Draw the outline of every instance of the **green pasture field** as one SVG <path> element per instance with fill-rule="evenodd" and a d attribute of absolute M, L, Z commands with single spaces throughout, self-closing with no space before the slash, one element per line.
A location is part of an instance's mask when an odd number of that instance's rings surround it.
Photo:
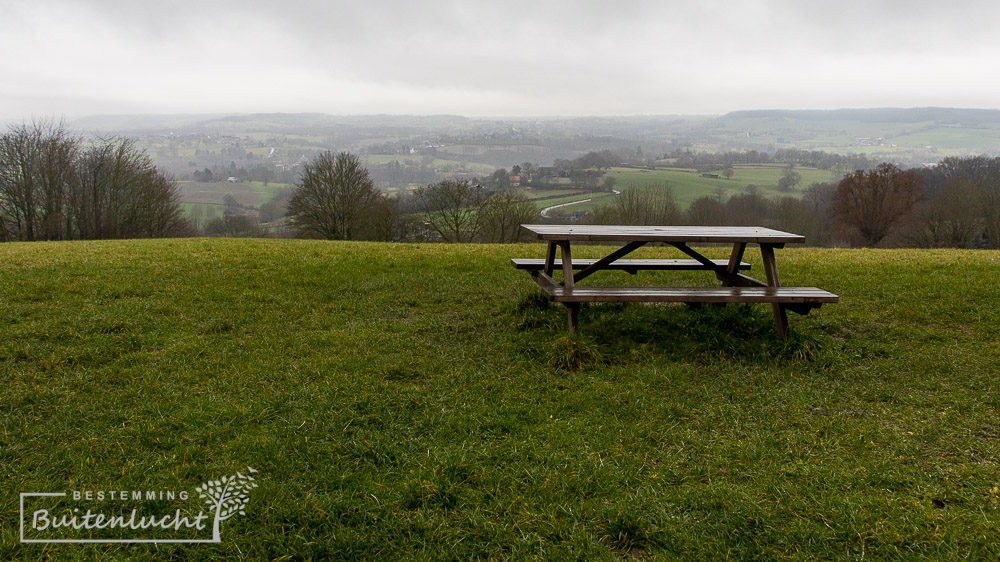
<path fill-rule="evenodd" d="M 196 146 L 188 145 L 178 147 L 175 152 L 178 157 L 191 159 L 196 157 L 197 154 L 207 152 L 213 152 L 218 153 L 222 146 L 217 143 L 210 144 L 204 143 L 198 143 Z"/>
<path fill-rule="evenodd" d="M 787 168 L 782 167 L 764 166 L 735 166 L 734 175 L 729 181 L 745 184 L 753 184 L 763 188 L 775 189 Z M 813 183 L 836 182 L 840 179 L 835 172 L 805 167 L 795 167 L 794 171 L 801 175 L 801 179 L 796 188 L 801 191 Z M 715 172 L 721 175 L 722 171 Z"/>
<path fill-rule="evenodd" d="M 194 158 L 200 154 L 213 153 L 219 156 L 223 149 L 230 148 L 228 143 L 196 141 L 177 141 L 174 150 L 170 150 L 170 142 L 154 141 L 149 144 L 148 150 L 153 155 L 168 156 L 172 154 L 182 158 Z M 284 155 L 289 151 L 320 151 L 327 150 L 326 139 L 322 137 L 312 137 L 292 135 L 283 135 L 284 143 L 272 147 Z M 242 146 L 244 151 L 253 153 L 259 157 L 265 157 L 269 154 L 271 146 L 260 147 L 254 146 Z"/>
<path fill-rule="evenodd" d="M 874 131 L 868 136 L 884 138 L 884 146 L 859 146 L 856 136 L 823 135 L 798 142 L 799 147 L 828 152 L 864 154 L 872 158 L 883 158 L 890 161 L 911 161 L 915 159 L 923 159 L 929 162 L 936 162 L 950 156 L 968 156 L 996 150 L 1000 145 L 1000 128 L 995 126 L 963 127 L 930 123 L 919 123 L 901 127 Z"/>
<path fill-rule="evenodd" d="M 268 202 L 279 192 L 284 189 L 292 188 L 291 184 L 269 182 L 265 186 L 264 182 L 250 181 L 251 182 L 244 182 L 255 191 L 259 192 L 261 196 L 258 202 L 258 206 Z"/>
<path fill-rule="evenodd" d="M 227 195 L 231 195 L 242 205 L 255 208 L 270 198 L 266 190 L 274 189 L 270 186 L 265 189 L 262 183 L 258 183 L 256 187 L 250 183 L 243 182 L 233 183 L 223 181 L 202 183 L 202 182 L 181 181 L 176 183 L 179 199 L 183 203 L 224 204 L 224 200 Z"/>
<path fill-rule="evenodd" d="M 942 126 L 930 130 L 893 137 L 886 141 L 895 144 L 917 146 L 933 146 L 956 150 L 981 152 L 984 147 L 1000 147 L 1000 128 L 993 127 L 989 128 L 965 128 Z"/>
<path fill-rule="evenodd" d="M 573 196 L 590 197 L 590 191 L 575 188 L 571 189 L 539 189 L 527 188 L 520 191 L 531 200 L 550 200 L 559 199 L 568 196 Z"/>
<path fill-rule="evenodd" d="M 551 214 L 555 215 L 561 213 L 571 213 L 581 211 L 586 211 L 591 212 L 597 207 L 611 203 L 613 194 L 607 193 L 596 193 L 592 200 L 557 209 Z"/>
<path fill-rule="evenodd" d="M 252 190 L 261 194 L 256 203 L 257 207 L 269 201 L 281 190 L 291 187 L 289 184 L 269 182 L 266 186 L 263 182 L 245 182 Z M 199 205 L 206 209 L 213 206 L 216 210 L 216 216 L 222 216 L 223 212 L 227 207 L 223 204 L 188 202 L 181 202 L 180 205 L 186 216 L 191 217 L 192 206 Z M 218 185 L 220 195 L 220 199 L 233 184 L 219 182 L 216 184 L 202 184 L 206 186 L 211 186 Z"/>
<path fill-rule="evenodd" d="M 192 208 L 197 205 L 206 210 L 210 207 L 214 207 L 216 210 L 216 216 L 222 216 L 226 206 L 221 204 L 201 203 L 187 203 L 181 202 L 180 206 L 183 212 L 189 218 L 191 215 Z"/>
<path fill-rule="evenodd" d="M 918 161 L 924 163 L 935 163 L 951 156 L 969 156 L 968 152 L 956 149 L 942 149 L 926 150 L 904 145 L 892 146 L 862 146 L 854 147 L 848 150 L 838 149 L 842 152 L 846 152 L 863 155 L 874 161 L 894 163 Z M 833 151 L 832 147 L 818 147 L 814 150 Z M 901 164 L 906 169 L 911 165 Z"/>
<path fill-rule="evenodd" d="M 590 199 L 598 201 L 606 197 L 614 195 L 609 192 L 595 191 L 584 194 L 579 193 L 551 199 L 537 199 L 533 201 L 539 209 L 557 205 Z"/>
<path fill-rule="evenodd" d="M 497 245 L 392 244 L 260 239 L 182 239 L 0 244 L 0 457 L 4 492 L 0 497 L 0 560 L 428 560 L 513 559 L 524 560 L 735 559 L 996 560 L 1000 555 L 1000 296 L 1000 253 L 993 251 L 844 250 L 785 248 L 777 253 L 783 284 L 821 287 L 840 295 L 840 302 L 790 319 L 790 339 L 777 339 L 769 309 L 761 306 L 596 305 L 582 308 L 578 333 L 567 335 L 565 311 L 542 300 L 529 275 L 508 265 L 511 257 L 543 257 L 543 244 Z M 145 513 L 155 517 L 194 516 L 204 506 L 195 488 L 224 477 L 256 477 L 243 510 L 222 521 L 218 544 L 21 544 L 20 493 L 63 493 L 58 515 Z M 704 273 L 601 273 L 584 283 L 712 284 Z M 187 491 L 190 500 L 85 500 L 84 491 Z M 135 537 L 139 530 L 38 529 L 27 518 L 26 537 Z M 637 257 L 677 257 L 676 250 L 647 246 Z M 579 245 L 573 255 L 596 258 L 608 249 Z M 752 271 L 761 276 L 759 255 L 748 251 Z M 725 248 L 705 248 L 710 257 L 726 256 Z"/>
<path fill-rule="evenodd" d="M 326 144 L 327 140 L 327 137 L 314 135 L 300 135 L 286 134 L 281 137 L 290 141 L 297 141 L 297 144 L 305 146 L 309 146 L 320 147 Z"/>
<path fill-rule="evenodd" d="M 703 196 L 712 196 L 721 191 L 724 198 L 743 192 L 748 185 L 755 185 L 763 196 L 771 198 L 789 195 L 797 196 L 812 183 L 839 180 L 833 172 L 809 168 L 794 168 L 803 178 L 792 192 L 784 193 L 778 191 L 777 186 L 785 169 L 781 167 L 755 166 L 737 166 L 731 179 L 726 179 L 720 170 L 710 172 L 719 174 L 721 178 L 706 178 L 694 170 L 670 168 L 653 170 L 630 168 L 611 168 L 604 177 L 616 178 L 615 189 L 665 184 L 671 186 L 679 206 L 684 210 L 696 199 Z"/>

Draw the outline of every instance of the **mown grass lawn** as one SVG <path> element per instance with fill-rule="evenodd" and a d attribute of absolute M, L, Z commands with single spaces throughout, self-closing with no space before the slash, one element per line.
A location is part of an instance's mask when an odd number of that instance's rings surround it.
<path fill-rule="evenodd" d="M 984 559 L 1000 558 L 1000 317 L 1000 256 L 998 252 L 784 249 L 777 256 L 785 285 L 816 285 L 841 295 L 841 302 L 790 319 L 791 338 L 777 339 L 766 307 L 596 306 L 582 309 L 579 334 L 567 336 L 564 311 L 540 304 L 529 276 L 508 266 L 509 257 L 542 257 L 542 245 L 399 245 L 302 241 L 190 239 L 0 245 L 0 522 L 0 559 L 245 559 L 250 560 L 391 559 Z M 187 490 L 249 466 L 259 471 L 245 513 L 223 521 L 220 544 L 20 544 L 19 493 L 85 490 Z M 133 505 L 97 501 L 80 506 L 113 512 Z M 684 274 L 681 283 L 709 283 L 707 277 Z M 663 283 L 669 274 L 649 273 L 641 281 Z M 635 279 L 604 273 L 603 284 Z M 174 511 L 174 502 L 138 507 Z M 663 248 L 647 248 L 645 255 L 667 255 Z"/>

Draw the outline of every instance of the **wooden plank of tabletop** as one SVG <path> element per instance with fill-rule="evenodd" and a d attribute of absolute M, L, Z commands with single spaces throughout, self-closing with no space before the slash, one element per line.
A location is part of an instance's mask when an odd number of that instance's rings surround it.
<path fill-rule="evenodd" d="M 771 244 L 804 243 L 804 236 L 761 227 L 691 226 L 636 226 L 614 225 L 550 225 L 526 224 L 521 226 L 532 232 L 541 240 L 617 241 L 673 242 L 684 243 L 761 243 Z"/>

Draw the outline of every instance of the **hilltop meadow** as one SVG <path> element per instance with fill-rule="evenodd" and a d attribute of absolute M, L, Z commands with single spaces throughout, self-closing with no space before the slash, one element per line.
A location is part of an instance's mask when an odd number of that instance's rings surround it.
<path fill-rule="evenodd" d="M 776 256 L 785 284 L 822 287 L 841 296 L 839 302 L 790 319 L 790 339 L 778 339 L 766 306 L 597 305 L 583 308 L 579 332 L 567 334 L 565 312 L 542 301 L 528 275 L 509 266 L 511 257 L 543 257 L 542 244 L 460 245 L 195 238 L 189 239 L 0 244 L 0 478 L 0 558 L 68 560 L 575 559 L 997 559 L 1000 555 L 1000 351 L 999 252 L 979 250 L 861 250 L 785 248 Z M 198 511 L 200 485 L 236 473 L 257 478 L 243 509 L 221 523 L 221 541 L 214 544 L 27 544 L 19 541 L 20 493 L 129 490 L 185 490 L 193 500 L 142 502 L 89 501 L 77 507 L 111 513 L 138 509 L 167 514 Z M 713 284 L 703 273 L 647 273 L 637 279 L 653 283 Z M 632 283 L 624 274 L 602 271 L 593 283 Z M 105 538 L 104 531 L 61 529 L 59 536 Z M 637 251 L 637 257 L 675 257 L 667 247 Z M 581 258 L 602 249 L 579 246 Z M 747 258 L 759 273 L 759 254 Z"/>

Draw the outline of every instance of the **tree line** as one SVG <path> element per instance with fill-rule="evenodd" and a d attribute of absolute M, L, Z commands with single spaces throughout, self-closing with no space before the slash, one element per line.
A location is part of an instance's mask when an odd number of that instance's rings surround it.
<path fill-rule="evenodd" d="M 684 211 L 678 206 L 669 185 L 653 185 L 624 189 L 588 214 L 583 221 L 599 224 L 672 224 L 764 226 L 804 235 L 810 244 L 822 246 L 1000 248 L 1000 157 L 948 158 L 935 167 L 904 170 L 888 162 L 845 174 L 839 182 L 817 183 L 806 188 L 800 197 L 790 195 L 768 200 L 752 185 L 724 200 L 720 193 L 699 197 Z M 327 153 L 309 163 L 292 196 L 288 214 L 301 235 L 334 239 L 401 240 L 439 240 L 447 242 L 513 242 L 523 239 L 519 224 L 541 221 L 533 202 L 492 177 L 486 186 L 465 180 L 448 180 L 423 186 L 404 196 L 388 197 L 379 191 L 355 155 Z M 611 164 L 613 156 L 599 153 L 576 164 Z"/>
<path fill-rule="evenodd" d="M 533 203 L 522 194 L 504 190 L 491 190 L 467 180 L 447 180 L 417 188 L 411 195 L 390 197 L 377 189 L 367 169 L 362 166 L 358 157 L 346 152 L 336 154 L 326 152 L 307 164 L 288 204 L 288 215 L 301 236 L 339 240 L 399 241 L 404 240 L 440 240 L 446 242 L 480 242 L 503 243 L 518 241 L 523 236 L 521 224 L 535 221 L 538 212 Z"/>
<path fill-rule="evenodd" d="M 663 154 L 656 158 L 650 159 L 638 149 L 635 153 L 621 153 L 610 150 L 592 151 L 574 159 L 555 159 L 554 167 L 566 170 L 606 169 L 614 166 L 625 165 L 641 167 L 655 165 L 656 160 L 670 160 L 673 166 L 708 171 L 726 169 L 738 165 L 767 163 L 810 167 L 819 169 L 847 172 L 859 169 L 865 170 L 873 168 L 879 163 L 861 154 L 850 154 L 846 155 L 797 149 L 779 149 L 765 152 L 754 150 L 721 152 L 717 153 L 697 152 L 687 149 L 681 149 Z"/>
<path fill-rule="evenodd" d="M 175 183 L 158 171 L 147 154 L 127 138 L 108 138 L 89 143 L 69 133 L 63 125 L 42 122 L 12 126 L 0 138 L 0 241 L 22 241 L 162 237 L 189 234 L 189 223 L 180 209 Z"/>
<path fill-rule="evenodd" d="M 589 214 L 585 221 L 610 224 L 760 225 L 803 234 L 811 244 L 828 246 L 1000 248 L 1000 157 L 946 158 L 936 166 L 905 170 L 886 163 L 856 169 L 838 181 L 810 185 L 800 197 L 765 198 L 752 186 L 724 200 L 720 194 L 703 195 L 681 211 L 668 184 L 625 189 Z M 182 212 L 175 183 L 157 170 L 149 156 L 128 139 L 118 137 L 86 141 L 69 133 L 62 124 L 43 123 L 15 125 L 0 137 L 0 241 L 58 240 L 179 236 L 196 232 Z M 428 184 L 404 195 L 390 197 L 378 189 L 369 172 L 353 154 L 325 152 L 306 164 L 287 202 L 287 220 L 300 236 L 347 240 L 439 240 L 447 242 L 513 242 L 523 239 L 520 224 L 541 221 L 534 203 L 512 186 L 505 169 L 485 181 L 449 180 Z M 605 168 L 615 164 L 616 154 L 604 150 L 561 164 Z M 829 158 L 823 153 L 790 150 L 782 158 L 841 166 L 854 161 Z M 697 157 L 715 165 L 748 162 L 760 154 L 732 154 Z M 259 229 L 239 228 L 220 217 L 215 234 L 262 234 Z M 525 163 L 510 170 L 517 177 L 539 173 L 536 165 Z"/>
<path fill-rule="evenodd" d="M 790 166 L 803 166 L 846 173 L 856 170 L 868 170 L 879 164 L 862 154 L 850 154 L 846 155 L 797 149 L 777 149 L 779 150 L 765 152 L 754 150 L 734 152 L 709 153 L 680 150 L 664 155 L 665 158 L 672 159 L 677 167 L 711 170 L 723 169 L 736 165 L 767 163 L 786 164 Z"/>
<path fill-rule="evenodd" d="M 785 196 L 775 199 L 764 198 L 753 185 L 725 199 L 718 193 L 697 198 L 682 212 L 677 205 L 669 185 L 654 185 L 628 189 L 596 209 L 585 220 L 598 224 L 674 224 L 746 226 L 765 226 L 804 235 L 808 243 L 820 246 L 950 248 L 1000 248 L 1000 158 L 978 157 L 948 158 L 932 168 L 903 169 L 888 163 L 847 174 L 838 182 L 818 183 L 807 187 L 801 197 Z"/>

